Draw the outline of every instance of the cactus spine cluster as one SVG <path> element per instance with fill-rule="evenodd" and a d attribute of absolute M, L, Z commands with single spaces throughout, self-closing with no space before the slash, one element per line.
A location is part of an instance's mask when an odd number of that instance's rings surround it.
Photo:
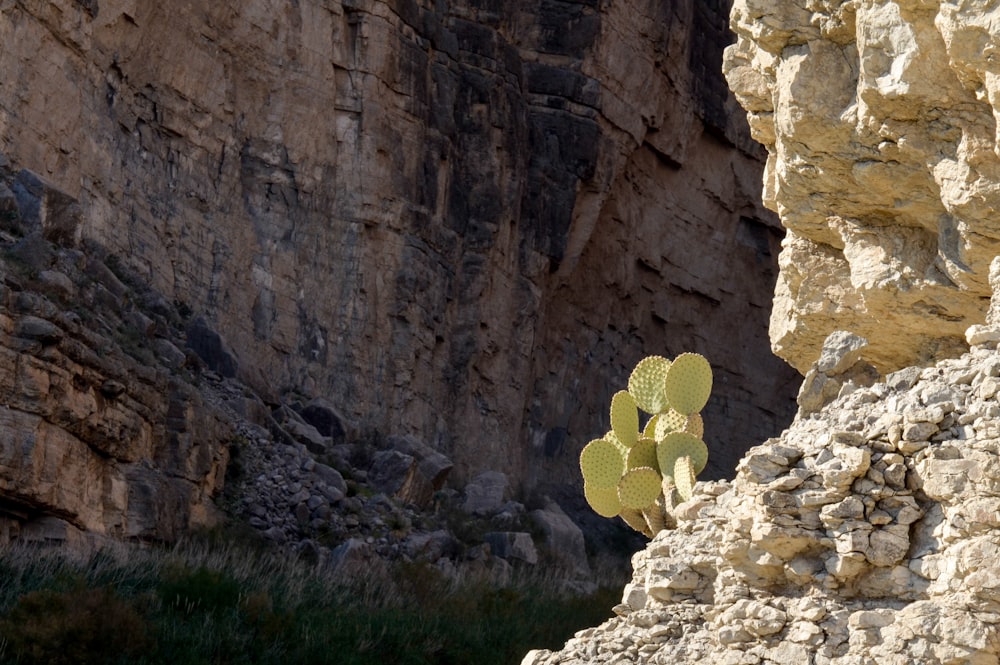
<path fill-rule="evenodd" d="M 700 412 L 707 402 L 712 388 L 712 372 L 708 361 L 699 354 L 683 353 L 672 361 L 660 356 L 650 356 L 639 362 L 629 378 L 627 391 L 620 391 L 613 396 L 610 416 L 612 429 L 602 438 L 590 442 L 581 453 L 580 462 L 586 500 L 599 515 L 610 518 L 619 516 L 633 528 L 651 537 L 673 522 L 669 510 L 678 503 L 691 497 L 697 474 L 707 465 L 708 449 L 703 440 L 704 428 Z M 650 417 L 640 430 L 640 410 Z"/>

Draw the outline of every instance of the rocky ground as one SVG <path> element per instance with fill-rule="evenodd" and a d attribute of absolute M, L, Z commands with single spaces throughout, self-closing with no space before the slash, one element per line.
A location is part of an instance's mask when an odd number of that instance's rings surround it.
<path fill-rule="evenodd" d="M 832 335 L 799 400 L 804 405 L 793 425 L 780 436 L 749 451 L 732 482 L 699 483 L 695 497 L 676 508 L 677 529 L 662 532 L 633 559 L 634 575 L 612 620 L 579 633 L 559 652 L 532 651 L 522 664 L 617 663 L 817 664 L 996 663 L 1000 657 L 1000 423 L 1000 350 L 1000 319 L 996 299 L 987 325 L 969 328 L 970 352 L 925 368 L 913 367 L 890 374 L 877 383 L 865 379 L 864 342 L 849 335 Z M 832 398 L 816 386 L 831 381 L 838 386 Z M 991 280 L 998 287 L 1000 262 L 994 262 Z"/>

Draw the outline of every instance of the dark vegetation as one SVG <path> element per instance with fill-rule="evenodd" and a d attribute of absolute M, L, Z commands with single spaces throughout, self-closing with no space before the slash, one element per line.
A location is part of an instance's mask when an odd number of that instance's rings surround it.
<path fill-rule="evenodd" d="M 55 550 L 21 547 L 0 548 L 0 663 L 47 664 L 121 664 L 336 663 L 340 665 L 515 664 L 532 648 L 558 648 L 577 630 L 603 622 L 618 599 L 623 580 L 600 576 L 609 585 L 587 595 L 568 593 L 558 579 L 518 569 L 502 584 L 485 576 L 449 577 L 430 564 L 404 563 L 343 575 L 262 549 L 214 544 L 204 540 L 169 549 L 121 547 L 75 558 Z"/>

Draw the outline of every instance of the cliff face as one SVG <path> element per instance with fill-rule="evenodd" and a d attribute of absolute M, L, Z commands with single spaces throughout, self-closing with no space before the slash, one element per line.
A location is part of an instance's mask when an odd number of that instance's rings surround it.
<path fill-rule="evenodd" d="M 330 1 L 210 3 L 5 2 L 0 13 L 0 150 L 78 200 L 81 213 L 57 234 L 69 248 L 91 243 L 117 257 L 154 289 L 221 335 L 233 360 L 216 371 L 236 374 L 273 403 L 282 395 L 324 396 L 364 432 L 416 435 L 455 460 L 457 479 L 487 468 L 506 471 L 527 488 L 574 470 L 577 449 L 607 424 L 598 422 L 627 368 L 644 354 L 701 351 L 717 366 L 717 398 L 705 411 L 719 448 L 716 472 L 732 466 L 740 450 L 779 429 L 790 415 L 795 373 L 771 356 L 760 333 L 768 315 L 780 227 L 759 204 L 760 159 L 716 70 L 726 43 L 725 2 L 500 2 Z"/>
<path fill-rule="evenodd" d="M 989 293 L 987 275 L 989 262 L 1000 250 L 1000 231 L 995 220 L 1000 172 L 997 137 L 998 82 L 991 55 L 997 44 L 996 11 L 980 2 L 793 2 L 781 3 L 741 0 L 734 5 L 732 24 L 740 39 L 727 53 L 725 68 L 731 86 L 748 112 L 753 136 L 769 149 L 764 196 L 767 206 L 779 212 L 788 232 L 780 258 L 781 269 L 771 323 L 771 339 L 776 352 L 803 372 L 815 359 L 826 336 L 835 329 L 847 329 L 871 341 L 871 358 L 883 372 L 956 353 L 964 347 L 963 334 L 968 324 L 982 321 Z"/>
<path fill-rule="evenodd" d="M 0 155 L 0 545 L 13 538 L 77 542 L 92 537 L 174 539 L 193 527 L 213 525 L 221 515 L 213 500 L 223 486 L 233 422 L 215 406 L 209 386 L 194 381 L 182 334 L 181 315 L 157 294 L 129 280 L 118 261 L 91 247 L 87 252 L 65 246 L 63 234 L 80 220 L 81 208 L 72 198 L 26 171 L 15 172 Z"/>

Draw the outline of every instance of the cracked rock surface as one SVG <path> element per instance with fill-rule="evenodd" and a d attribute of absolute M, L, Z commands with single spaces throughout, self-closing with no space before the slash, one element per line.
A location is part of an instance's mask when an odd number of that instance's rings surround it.
<path fill-rule="evenodd" d="M 805 374 L 829 333 L 846 329 L 869 340 L 869 360 L 883 373 L 961 353 L 966 326 L 984 320 L 990 260 L 1000 252 L 1000 228 L 997 218 L 1000 166 L 996 122 L 1000 108 L 1000 82 L 992 61 L 1000 40 L 1000 7 L 977 0 L 787 0 L 736 0 L 730 21 L 739 41 L 727 50 L 724 67 L 729 84 L 746 110 L 754 139 L 766 146 L 769 154 L 764 180 L 764 203 L 778 214 L 788 230 L 779 259 L 780 272 L 769 330 L 775 352 Z"/>
<path fill-rule="evenodd" d="M 748 451 L 733 480 L 698 484 L 695 497 L 676 508 L 677 529 L 662 532 L 633 558 L 634 575 L 610 621 L 579 633 L 558 652 L 533 651 L 524 658 L 524 665 L 587 663 L 675 663 L 873 665 L 916 663 L 996 663 L 1000 657 L 1000 468 L 1000 353 L 991 342 L 974 346 L 960 357 L 890 374 L 883 381 L 842 394 L 822 409 L 799 417 L 784 434 Z"/>

